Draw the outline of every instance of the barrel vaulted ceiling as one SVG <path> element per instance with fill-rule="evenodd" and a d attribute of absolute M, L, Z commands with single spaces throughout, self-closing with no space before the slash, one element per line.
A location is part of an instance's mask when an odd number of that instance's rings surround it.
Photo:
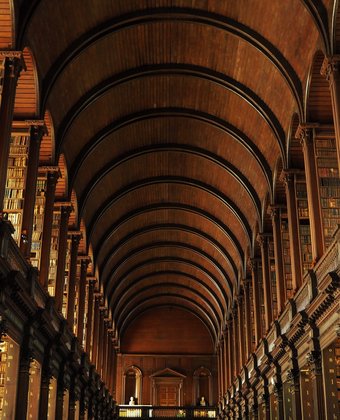
<path fill-rule="evenodd" d="M 56 163 L 62 154 L 66 161 L 68 192 L 74 191 L 78 201 L 78 226 L 83 220 L 86 230 L 86 246 L 92 248 L 94 264 L 118 334 L 141 312 L 156 306 L 171 305 L 186 309 L 200 317 L 216 340 L 241 281 L 246 276 L 247 259 L 253 255 L 256 233 L 264 230 L 267 203 L 275 204 L 275 182 L 278 167 L 288 167 L 288 135 L 293 114 L 304 120 L 305 93 L 314 54 L 318 50 L 329 51 L 328 40 L 332 15 L 332 1 L 294 0 L 133 0 L 93 0 L 17 1 L 17 45 L 30 51 L 35 61 L 39 83 L 40 115 L 48 111 L 54 126 Z"/>

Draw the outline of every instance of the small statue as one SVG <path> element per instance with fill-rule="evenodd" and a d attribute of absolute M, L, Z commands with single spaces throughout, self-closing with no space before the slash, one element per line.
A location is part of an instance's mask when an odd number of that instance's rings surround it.
<path fill-rule="evenodd" d="M 204 396 L 202 396 L 199 403 L 201 407 L 202 406 L 206 406 L 206 402 Z"/>
<path fill-rule="evenodd" d="M 129 405 L 135 405 L 134 397 L 132 396 L 131 396 L 129 401 Z"/>

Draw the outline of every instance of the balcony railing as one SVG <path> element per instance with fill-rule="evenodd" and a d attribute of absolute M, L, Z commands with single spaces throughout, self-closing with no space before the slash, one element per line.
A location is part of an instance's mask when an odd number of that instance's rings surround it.
<path fill-rule="evenodd" d="M 217 408 L 213 406 L 205 407 L 196 406 L 194 407 L 183 406 L 169 407 L 162 406 L 142 405 L 120 405 L 118 408 L 118 414 L 119 418 L 140 418 L 144 419 L 153 418 L 182 418 L 186 419 L 199 418 L 215 419 L 217 415 Z"/>

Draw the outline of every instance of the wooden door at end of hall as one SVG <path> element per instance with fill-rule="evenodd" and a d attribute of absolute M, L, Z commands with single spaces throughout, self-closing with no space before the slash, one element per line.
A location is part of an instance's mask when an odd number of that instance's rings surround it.
<path fill-rule="evenodd" d="M 157 405 L 162 406 L 178 406 L 179 404 L 179 385 L 177 384 L 158 384 L 157 389 L 157 396 L 158 396 L 157 400 Z"/>

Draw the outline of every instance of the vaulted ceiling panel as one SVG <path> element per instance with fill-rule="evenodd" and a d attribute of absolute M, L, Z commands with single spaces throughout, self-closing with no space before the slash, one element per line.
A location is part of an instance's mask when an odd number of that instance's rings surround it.
<path fill-rule="evenodd" d="M 263 202 L 273 200 L 273 173 L 280 157 L 284 168 L 288 165 L 286 139 L 293 112 L 303 119 L 303 96 L 315 49 L 327 48 L 327 17 L 330 0 L 318 3 L 305 0 L 278 1 L 266 0 L 211 1 L 201 0 L 101 0 L 32 1 L 22 19 L 23 26 L 17 40 L 29 48 L 36 62 L 41 89 L 41 114 L 48 108 L 54 126 L 56 150 L 55 164 L 61 161 L 64 177 L 57 185 L 58 198 L 71 199 L 71 191 L 78 201 L 78 223 L 83 219 L 87 246 L 93 249 L 94 266 L 98 267 L 99 282 L 110 305 L 117 337 L 139 316 L 149 323 L 148 310 L 163 311 L 163 306 L 177 308 L 183 314 L 195 314 L 216 341 L 240 280 L 244 275 L 245 255 L 251 254 L 253 233 L 262 229 L 261 218 Z M 127 348 L 134 346 L 129 337 Z"/>

